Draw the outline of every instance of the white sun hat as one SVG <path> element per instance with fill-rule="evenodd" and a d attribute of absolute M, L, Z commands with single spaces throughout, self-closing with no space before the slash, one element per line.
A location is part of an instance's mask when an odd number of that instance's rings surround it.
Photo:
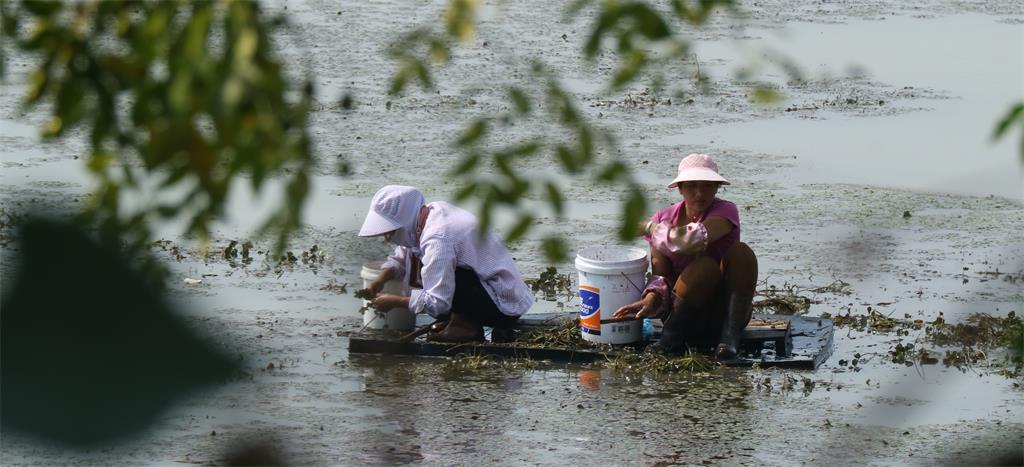
<path fill-rule="evenodd" d="M 687 156 L 680 161 L 676 178 L 668 185 L 668 188 L 675 188 L 680 182 L 691 181 L 710 181 L 719 182 L 723 184 L 730 184 L 727 180 L 718 173 L 718 167 L 708 154 L 699 154 L 695 153 Z"/>
<path fill-rule="evenodd" d="M 424 197 L 420 191 L 414 187 L 395 185 L 388 185 L 377 191 L 371 200 L 370 209 L 358 234 L 359 236 L 368 237 L 379 235 L 415 224 L 416 217 L 424 203 Z"/>

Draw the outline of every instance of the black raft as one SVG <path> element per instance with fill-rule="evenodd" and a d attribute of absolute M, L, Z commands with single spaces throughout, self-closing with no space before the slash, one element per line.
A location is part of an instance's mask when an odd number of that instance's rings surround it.
<path fill-rule="evenodd" d="M 583 341 L 580 345 L 540 345 L 521 340 L 508 343 L 485 342 L 456 344 L 427 341 L 421 337 L 406 343 L 394 334 L 371 334 L 351 335 L 349 339 L 349 354 L 382 354 L 449 357 L 468 354 L 512 358 L 525 358 L 566 363 L 587 363 L 629 353 L 641 353 L 648 343 L 657 339 L 658 331 L 656 326 L 652 340 L 624 345 L 591 344 Z M 720 363 L 732 367 L 748 367 L 758 364 L 764 368 L 772 367 L 813 370 L 826 360 L 832 352 L 833 323 L 830 319 L 795 316 L 755 314 L 743 333 L 740 353 L 737 358 Z M 576 313 L 532 313 L 521 317 L 517 331 L 520 335 L 549 329 L 564 328 Z M 717 342 L 691 342 L 691 349 L 709 354 Z"/>

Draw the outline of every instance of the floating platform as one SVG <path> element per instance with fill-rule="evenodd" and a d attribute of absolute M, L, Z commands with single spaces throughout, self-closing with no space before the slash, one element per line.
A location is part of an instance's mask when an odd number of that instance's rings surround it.
<path fill-rule="evenodd" d="M 764 368 L 772 367 L 814 370 L 831 356 L 833 341 L 833 323 L 830 319 L 793 316 L 756 314 L 743 332 L 740 357 L 720 363 L 732 367 L 749 367 L 757 364 Z M 349 337 L 349 353 L 354 354 L 381 354 L 448 357 L 466 354 L 513 358 L 525 358 L 565 363 L 587 363 L 617 356 L 642 352 L 649 342 L 642 342 L 620 346 L 601 345 L 595 348 L 569 348 L 528 346 L 521 342 L 503 343 L 482 342 L 457 344 L 426 341 L 422 338 L 409 342 L 401 342 L 394 335 L 354 335 Z M 575 319 L 576 313 L 540 313 L 523 315 L 518 326 L 519 332 L 538 327 L 554 327 L 560 325 L 567 319 Z M 695 350 L 711 352 L 715 342 L 692 343 Z"/>

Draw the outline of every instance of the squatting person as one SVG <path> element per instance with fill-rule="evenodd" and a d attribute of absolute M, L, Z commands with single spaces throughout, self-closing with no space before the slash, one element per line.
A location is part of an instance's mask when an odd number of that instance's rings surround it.
<path fill-rule="evenodd" d="M 714 355 L 721 360 L 736 357 L 742 331 L 751 319 L 753 298 L 757 276 L 757 260 L 751 248 L 740 240 L 740 220 L 736 204 L 716 197 L 721 185 L 730 183 L 718 173 L 717 164 L 707 154 L 691 154 L 680 161 L 677 175 L 667 187 L 677 188 L 683 200 L 656 212 L 642 229 L 650 247 L 652 275 L 639 301 L 622 307 L 612 315 L 618 318 L 635 313 L 637 317 L 661 318 L 664 324 L 662 338 L 649 349 L 656 352 L 677 353 L 691 342 L 719 341 Z"/>
<path fill-rule="evenodd" d="M 429 339 L 453 342 L 481 341 L 484 337 L 482 325 L 492 326 L 492 340 L 500 341 L 509 339 L 518 319 L 532 305 L 534 298 L 501 240 L 489 231 L 480 236 L 477 218 L 469 212 L 443 201 L 426 203 L 421 192 L 414 187 L 391 185 L 382 188 L 373 196 L 369 211 L 359 232 L 363 237 L 382 236 L 396 247 L 383 266 L 381 272 L 365 289 L 372 298 L 372 306 L 381 311 L 404 307 L 415 313 L 425 313 L 442 320 L 428 335 Z M 394 278 L 401 278 L 413 288 L 410 297 L 380 293 L 385 283 Z"/>

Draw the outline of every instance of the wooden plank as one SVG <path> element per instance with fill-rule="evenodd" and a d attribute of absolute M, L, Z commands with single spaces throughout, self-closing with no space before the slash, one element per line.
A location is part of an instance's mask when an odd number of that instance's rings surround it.
<path fill-rule="evenodd" d="M 596 350 L 529 347 L 487 343 L 465 344 L 452 344 L 422 341 L 405 343 L 379 338 L 350 337 L 348 350 L 352 353 L 369 353 L 447 357 L 463 354 L 486 355 L 509 358 L 527 358 L 567 363 L 586 363 L 615 356 L 626 350 L 600 351 Z M 724 362 L 727 367 L 749 367 L 757 364 L 764 368 L 774 367 L 812 370 L 820 366 L 832 353 L 833 323 L 826 319 L 795 317 L 784 317 L 785 321 L 792 321 L 786 329 L 790 331 L 786 344 L 781 346 L 775 341 L 775 355 L 764 354 L 761 358 L 740 358 Z M 714 343 L 710 341 L 698 348 L 713 348 Z M 646 344 L 634 346 L 640 351 Z"/>

